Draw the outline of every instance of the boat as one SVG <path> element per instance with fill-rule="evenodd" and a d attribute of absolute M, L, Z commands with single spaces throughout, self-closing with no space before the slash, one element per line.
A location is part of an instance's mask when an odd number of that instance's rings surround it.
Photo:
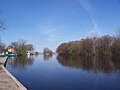
<path fill-rule="evenodd" d="M 16 55 L 14 54 L 7 54 L 4 56 L 13 57 Z"/>

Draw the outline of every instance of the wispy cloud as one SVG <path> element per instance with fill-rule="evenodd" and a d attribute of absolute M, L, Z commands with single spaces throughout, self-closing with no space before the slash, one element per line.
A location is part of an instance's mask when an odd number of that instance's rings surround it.
<path fill-rule="evenodd" d="M 94 10 L 90 2 L 90 0 L 79 0 L 79 1 L 81 5 L 87 12 L 90 16 L 91 17 L 95 16 L 94 15 Z"/>
<path fill-rule="evenodd" d="M 101 31 L 99 30 L 98 25 L 95 18 L 95 10 L 92 5 L 90 1 L 92 0 L 79 0 L 80 4 L 86 11 L 90 17 L 91 18 L 91 22 L 93 26 L 93 30 L 88 33 L 92 33 L 95 32 L 93 33 L 97 32 L 96 33 Z"/>
<path fill-rule="evenodd" d="M 43 25 L 41 28 L 44 36 L 45 36 L 46 40 L 51 42 L 56 40 L 58 37 L 57 32 L 57 28 L 56 28 L 52 26 Z"/>
<path fill-rule="evenodd" d="M 57 30 L 56 29 L 47 25 L 43 25 L 42 27 L 41 25 L 41 29 L 42 29 L 44 34 L 48 34 L 53 33 Z"/>
<path fill-rule="evenodd" d="M 56 35 L 50 34 L 49 35 L 47 39 L 49 41 L 56 41 L 54 40 L 58 37 Z"/>
<path fill-rule="evenodd" d="M 94 27 L 95 32 L 96 31 L 99 31 L 98 25 L 94 18 L 91 19 L 93 20 L 91 20 Z"/>

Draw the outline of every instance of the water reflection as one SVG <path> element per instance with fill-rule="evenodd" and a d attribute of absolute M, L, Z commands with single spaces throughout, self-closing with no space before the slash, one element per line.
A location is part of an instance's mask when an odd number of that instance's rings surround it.
<path fill-rule="evenodd" d="M 46 60 L 50 60 L 48 59 L 52 58 L 52 55 L 43 55 L 43 59 Z"/>
<path fill-rule="evenodd" d="M 12 58 L 9 57 L 7 62 L 10 66 L 11 64 L 11 67 L 24 69 L 24 67 L 25 69 L 27 65 L 32 65 L 34 60 L 34 57 L 32 56 L 21 56 Z"/>
<path fill-rule="evenodd" d="M 120 72 L 120 56 L 108 57 L 79 57 L 81 56 L 75 57 L 69 57 L 57 56 L 57 61 L 62 65 L 66 67 L 72 68 L 86 70 L 84 71 L 95 73 L 99 73 L 101 72 L 109 74 L 113 72 L 115 73 L 116 72 Z M 11 58 L 8 58 L 7 62 L 10 66 L 14 68 L 18 68 L 23 69 L 27 67 L 25 66 L 32 65 L 34 61 L 34 60 L 36 57 L 37 56 L 33 56 L 29 55 L 31 56 L 23 56 Z M 51 60 L 49 59 L 53 57 L 49 55 L 43 55 L 43 59 L 46 60 Z"/>
<path fill-rule="evenodd" d="M 79 69 L 86 70 L 88 72 L 100 73 L 101 72 L 109 74 L 109 73 L 116 72 L 120 72 L 120 56 L 115 57 L 117 58 L 113 57 L 69 57 L 57 56 L 57 59 L 60 64 L 67 67 Z"/>

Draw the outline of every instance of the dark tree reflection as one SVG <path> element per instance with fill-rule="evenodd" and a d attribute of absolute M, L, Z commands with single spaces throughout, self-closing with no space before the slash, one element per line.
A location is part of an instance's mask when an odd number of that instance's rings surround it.
<path fill-rule="evenodd" d="M 27 65 L 32 65 L 33 63 L 34 57 L 32 56 L 27 57 L 29 56 L 18 56 L 20 57 L 8 58 L 8 62 L 7 63 L 11 65 L 11 67 L 19 68 L 24 69 L 25 69 Z"/>
<path fill-rule="evenodd" d="M 113 56 L 112 58 L 113 66 L 114 64 L 114 69 L 118 72 L 120 72 L 120 56 Z"/>
<path fill-rule="evenodd" d="M 113 72 L 120 72 L 120 56 L 115 57 L 117 58 L 113 57 L 108 57 L 104 56 L 100 57 L 83 57 L 79 56 L 75 57 L 68 56 L 70 57 L 65 57 L 58 55 L 57 58 L 58 62 L 62 65 L 67 67 L 80 69 L 84 70 L 88 72 L 100 73 L 101 72 L 109 74 Z"/>

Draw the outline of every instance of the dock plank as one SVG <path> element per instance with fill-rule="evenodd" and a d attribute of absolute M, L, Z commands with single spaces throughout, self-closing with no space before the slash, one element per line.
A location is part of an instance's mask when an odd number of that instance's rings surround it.
<path fill-rule="evenodd" d="M 0 67 L 0 90 L 20 90 L 13 80 L 9 77 L 1 66 Z"/>
<path fill-rule="evenodd" d="M 0 64 L 4 64 L 6 61 L 7 57 L 0 57 Z"/>
<path fill-rule="evenodd" d="M 4 58 L 0 58 L 0 90 L 27 90 L 14 76 L 10 73 L 9 72 L 3 65 L 5 62 L 7 58 L 8 57 L 2 57 Z"/>

